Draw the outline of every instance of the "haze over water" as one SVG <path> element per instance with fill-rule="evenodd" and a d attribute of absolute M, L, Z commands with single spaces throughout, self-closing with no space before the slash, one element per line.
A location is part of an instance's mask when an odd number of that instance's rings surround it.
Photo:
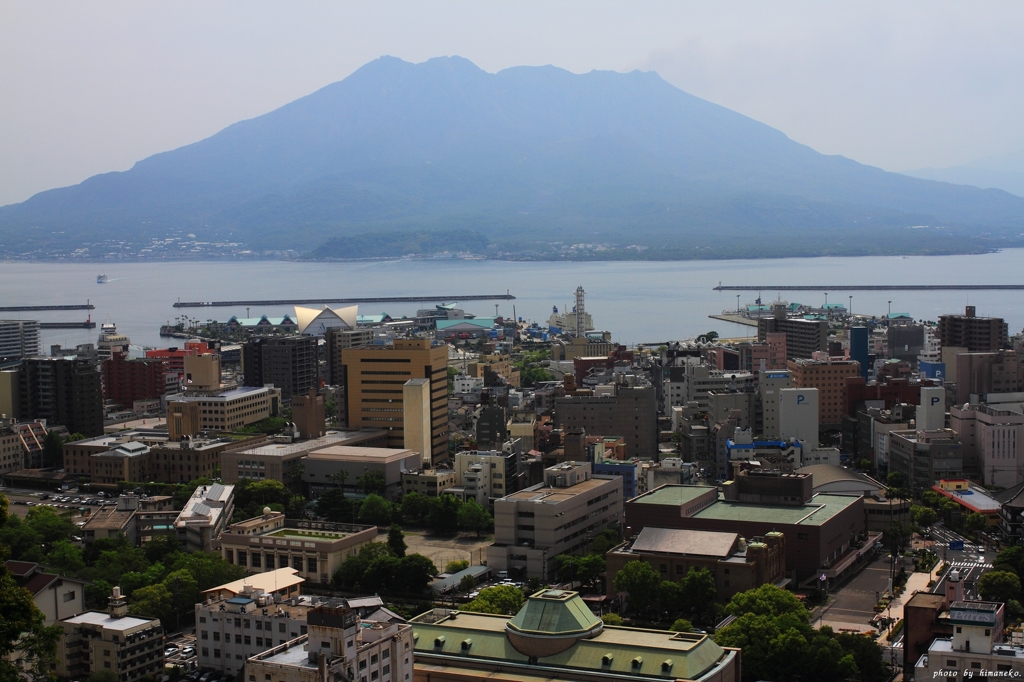
<path fill-rule="evenodd" d="M 99 323 L 109 319 L 138 346 L 179 345 L 180 340 L 159 338 L 159 327 L 184 313 L 201 320 L 246 316 L 246 308 L 172 308 L 174 301 L 198 301 L 330 297 L 498 294 L 510 291 L 518 300 L 497 302 L 500 315 L 516 315 L 545 324 L 553 306 L 571 305 L 574 288 L 581 284 L 587 292 L 586 305 L 597 328 L 612 332 L 613 339 L 626 344 L 686 339 L 713 329 L 724 337 L 752 337 L 754 328 L 708 319 L 708 315 L 736 308 L 736 292 L 713 292 L 716 284 L 783 285 L 918 284 L 1024 284 L 1024 249 L 1014 249 L 992 254 L 925 257 L 870 257 L 721 261 L 626 262 L 527 262 L 430 260 L 320 263 L 264 261 L 236 262 L 42 263 L 3 263 L 0 267 L 0 305 L 48 305 L 93 302 L 92 319 Z M 829 302 L 847 304 L 853 294 L 853 313 L 884 315 L 891 299 L 893 312 L 906 312 L 918 319 L 935 320 L 940 314 L 962 312 L 965 305 L 977 305 L 978 315 L 1005 317 L 1012 335 L 1024 326 L 1024 291 L 883 291 L 877 292 L 829 292 Z M 96 341 L 98 329 L 49 330 L 42 333 L 42 352 L 48 353 L 50 344 L 72 345 Z M 31 313 L 0 313 L 3 319 L 85 320 L 86 310 Z M 425 304 L 360 304 L 361 314 L 386 312 L 395 317 L 413 314 Z M 785 300 L 822 305 L 827 287 L 817 291 L 782 292 Z M 475 301 L 461 306 L 480 317 L 494 315 L 494 302 Z M 292 314 L 291 306 L 249 309 L 251 316 Z M 754 301 L 758 292 L 740 292 L 740 304 Z M 767 288 L 761 293 L 764 303 L 776 298 L 779 292 Z M 108 274 L 109 284 L 96 284 L 97 274 Z"/>

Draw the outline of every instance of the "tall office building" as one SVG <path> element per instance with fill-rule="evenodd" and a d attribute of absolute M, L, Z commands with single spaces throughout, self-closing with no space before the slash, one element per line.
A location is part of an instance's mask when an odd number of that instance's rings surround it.
<path fill-rule="evenodd" d="M 1009 348 L 1008 333 L 1008 326 L 1003 318 L 985 317 L 976 317 L 976 306 L 966 306 L 965 315 L 943 315 L 939 317 L 938 335 L 942 347 L 955 347 L 966 348 L 968 352 L 989 352 Z"/>
<path fill-rule="evenodd" d="M 101 373 L 92 361 L 72 357 L 66 358 L 33 357 L 23 360 L 19 373 L 19 418 L 26 420 L 46 419 L 49 424 L 65 426 L 71 434 L 80 433 L 86 436 L 94 436 L 103 434 L 103 402 Z"/>
<path fill-rule="evenodd" d="M 447 345 L 432 346 L 430 341 L 421 339 L 395 340 L 393 346 L 364 346 L 341 350 L 342 369 L 345 382 L 347 422 L 351 429 L 384 429 L 388 431 L 388 448 L 405 448 L 404 402 L 405 385 L 409 380 L 419 378 L 429 380 L 431 445 L 430 459 L 433 465 L 448 460 L 447 365 L 448 354 Z M 428 453 L 421 453 L 425 459 Z"/>
<path fill-rule="evenodd" d="M 341 354 L 343 350 L 373 343 L 374 333 L 373 329 L 353 329 L 329 328 L 324 333 L 325 347 L 326 373 L 325 380 L 328 385 L 335 386 L 343 385 L 344 379 L 343 364 L 341 358 Z"/>
<path fill-rule="evenodd" d="M 768 333 L 785 333 L 786 345 L 786 359 L 790 360 L 798 358 L 810 358 L 815 351 L 828 351 L 828 323 L 824 320 L 809 320 L 797 318 L 787 318 L 785 306 L 775 305 L 772 317 L 758 319 L 758 342 L 766 342 Z"/>
<path fill-rule="evenodd" d="M 305 336 L 287 336 L 283 337 L 259 337 L 246 342 L 242 348 L 242 364 L 245 386 L 260 387 L 271 384 L 280 389 L 282 401 L 290 403 L 292 396 L 306 394 L 310 389 L 319 388 L 319 371 L 318 342 L 316 338 Z"/>
<path fill-rule="evenodd" d="M 14 360 L 39 354 L 40 328 L 38 321 L 20 320 L 0 320 L 0 361 L 7 360 Z"/>

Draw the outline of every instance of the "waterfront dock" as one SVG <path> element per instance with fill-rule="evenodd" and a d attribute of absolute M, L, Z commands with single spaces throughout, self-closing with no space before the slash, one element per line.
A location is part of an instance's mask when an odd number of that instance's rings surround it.
<path fill-rule="evenodd" d="M 748 318 L 737 314 L 724 314 L 712 314 L 708 316 L 709 318 L 747 326 L 757 327 L 758 323 L 757 320 Z"/>
<path fill-rule="evenodd" d="M 427 303 L 462 301 L 515 300 L 515 296 L 507 293 L 495 295 L 446 295 L 424 296 L 386 297 L 332 298 L 312 298 L 265 300 L 244 300 L 201 302 L 191 301 L 177 301 L 172 305 L 176 308 L 227 307 L 274 307 L 303 304 L 350 305 L 365 303 L 404 303 L 408 302 Z"/>
<path fill-rule="evenodd" d="M 0 312 L 23 312 L 46 311 L 92 310 L 96 307 L 90 303 L 85 304 L 56 305 L 22 306 L 0 306 Z"/>
<path fill-rule="evenodd" d="M 765 285 L 752 286 L 748 285 L 724 285 L 720 284 L 712 289 L 718 291 L 930 291 L 977 291 L 1024 290 L 1024 284 L 978 285 L 954 284 L 920 285 L 907 284 L 885 285 L 778 285 L 771 286 Z"/>
<path fill-rule="evenodd" d="M 90 320 L 80 322 L 40 322 L 39 325 L 40 329 L 92 329 L 96 327 L 96 323 Z"/>

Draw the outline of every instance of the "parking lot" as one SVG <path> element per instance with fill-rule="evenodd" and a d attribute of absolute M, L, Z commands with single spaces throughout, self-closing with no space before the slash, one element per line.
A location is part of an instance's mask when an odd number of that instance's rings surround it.
<path fill-rule="evenodd" d="M 165 657 L 167 665 L 178 665 L 187 671 L 197 673 L 196 680 L 200 675 L 196 668 L 197 663 L 194 631 L 184 633 L 177 633 L 169 635 L 166 642 Z"/>
<path fill-rule="evenodd" d="M 29 509 L 35 506 L 49 506 L 59 510 L 78 510 L 82 508 L 99 508 L 105 505 L 115 505 L 115 500 L 107 498 L 103 493 L 90 494 L 68 493 L 50 493 L 20 489 L 13 489 L 5 488 L 0 490 L 10 501 L 10 507 L 9 512 L 23 518 L 27 515 Z"/>

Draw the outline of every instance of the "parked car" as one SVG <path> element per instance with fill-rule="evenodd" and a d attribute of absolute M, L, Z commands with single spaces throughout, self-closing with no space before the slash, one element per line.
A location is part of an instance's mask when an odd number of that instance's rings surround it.
<path fill-rule="evenodd" d="M 165 651 L 165 657 L 172 656 L 176 654 L 181 650 L 176 646 L 169 646 Z"/>
<path fill-rule="evenodd" d="M 189 646 L 182 649 L 181 653 L 182 657 L 189 658 L 195 656 L 196 652 L 194 647 Z"/>

